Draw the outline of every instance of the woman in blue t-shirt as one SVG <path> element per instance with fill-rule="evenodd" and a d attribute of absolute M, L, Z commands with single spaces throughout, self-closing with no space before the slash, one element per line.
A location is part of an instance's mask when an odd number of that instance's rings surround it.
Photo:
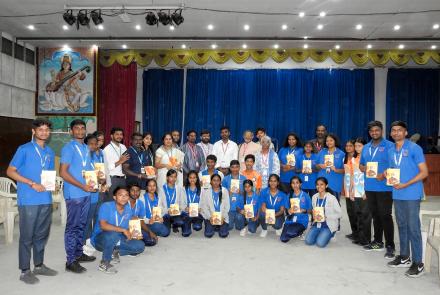
<path fill-rule="evenodd" d="M 240 230 L 240 236 L 245 236 L 247 232 L 254 234 L 259 226 L 259 220 L 258 218 L 260 210 L 260 204 L 259 195 L 254 190 L 254 185 L 252 181 L 248 179 L 243 182 L 243 187 L 244 191 L 243 194 L 243 210 L 241 210 L 241 214 L 243 214 L 246 219 L 247 225 L 241 232 Z M 250 213 L 252 213 L 249 209 L 249 215 L 246 214 L 246 206 L 252 205 L 253 215 L 253 217 L 250 217 Z"/>
<path fill-rule="evenodd" d="M 289 133 L 286 138 L 283 147 L 279 150 L 278 155 L 280 162 L 280 189 L 287 194 L 290 190 L 290 181 L 292 177 L 297 175 L 297 166 L 301 160 L 301 156 L 303 152 L 302 145 L 300 139 L 298 135 L 294 133 Z"/>
<path fill-rule="evenodd" d="M 196 171 L 192 170 L 188 173 L 185 185 L 185 190 L 187 203 L 187 207 L 185 208 L 185 212 L 183 213 L 184 217 L 184 222 L 187 223 L 187 228 L 191 234 L 191 224 L 193 230 L 198 231 L 202 229 L 203 220 L 204 220 L 200 212 L 200 207 L 201 185 L 200 180 Z M 190 217 L 190 207 L 195 208 L 195 204 L 197 204 L 198 210 L 198 215 L 194 217 Z"/>

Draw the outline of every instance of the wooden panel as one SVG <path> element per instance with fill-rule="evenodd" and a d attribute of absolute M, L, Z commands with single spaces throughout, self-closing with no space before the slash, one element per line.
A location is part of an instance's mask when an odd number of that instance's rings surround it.
<path fill-rule="evenodd" d="M 0 116 L 0 176 L 6 176 L 6 170 L 17 148 L 21 145 L 31 140 L 31 133 L 32 119 L 27 119 L 6 117 Z"/>
<path fill-rule="evenodd" d="M 429 175 L 427 179 L 424 183 L 425 194 L 427 195 L 434 196 L 440 196 L 440 155 L 428 154 L 425 155 L 425 156 L 429 172 Z"/>

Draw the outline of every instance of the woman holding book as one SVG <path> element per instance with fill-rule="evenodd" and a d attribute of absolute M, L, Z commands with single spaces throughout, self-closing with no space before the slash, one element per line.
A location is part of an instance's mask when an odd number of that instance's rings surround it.
<path fill-rule="evenodd" d="M 301 189 L 302 181 L 298 176 L 293 176 L 290 182 L 290 190 L 288 198 L 288 201 L 286 205 L 288 214 L 280 238 L 281 242 L 287 242 L 291 239 L 299 236 L 307 229 L 308 223 L 309 215 L 312 211 L 312 205 L 311 200 L 309 195 Z"/>
<path fill-rule="evenodd" d="M 166 133 L 162 138 L 163 145 L 157 149 L 156 153 L 155 163 L 155 167 L 157 170 L 157 183 L 160 190 L 167 181 L 167 172 L 172 169 L 176 171 L 177 175 L 177 185 L 183 186 L 183 181 L 182 166 L 184 154 L 177 148 L 173 144 L 172 137 L 170 133 Z"/>
<path fill-rule="evenodd" d="M 280 189 L 287 194 L 290 190 L 290 181 L 292 177 L 297 175 L 297 168 L 300 161 L 303 150 L 300 139 L 298 135 L 294 133 L 289 133 L 286 138 L 283 147 L 279 150 L 278 154 L 280 162 L 280 178 L 281 182 L 280 185 Z"/>
<path fill-rule="evenodd" d="M 190 228 L 184 221 L 184 217 L 182 214 L 187 206 L 186 196 L 183 186 L 176 185 L 177 179 L 177 172 L 172 169 L 167 172 L 166 177 L 166 183 L 159 188 L 158 192 L 159 200 L 159 204 L 164 223 L 167 228 L 173 228 L 173 232 L 179 232 L 178 228 L 181 227 L 182 229 L 182 236 L 187 237 L 191 234 Z"/>
<path fill-rule="evenodd" d="M 327 179 L 329 184 L 329 187 L 334 195 L 339 201 L 339 194 L 341 193 L 342 189 L 344 170 L 344 166 L 343 162 L 345 155 L 343 151 L 339 149 L 339 141 L 338 137 L 334 134 L 328 134 L 326 137 L 326 147 L 322 149 L 318 156 L 318 162 L 317 166 L 320 170 L 319 169 L 318 177 L 323 177 Z"/>
<path fill-rule="evenodd" d="M 245 236 L 247 232 L 254 234 L 259 226 L 260 202 L 259 195 L 254 189 L 254 185 L 252 180 L 247 179 L 243 183 L 243 188 L 244 190 L 242 194 L 244 199 L 242 200 L 243 206 L 243 210 L 240 212 L 244 217 L 246 219 L 247 225 L 240 233 L 240 236 Z"/>
<path fill-rule="evenodd" d="M 197 171 L 192 170 L 188 173 L 185 185 L 185 189 L 187 205 L 183 214 L 184 216 L 184 221 L 190 232 L 191 232 L 191 224 L 193 230 L 198 231 L 202 230 L 203 218 L 200 213 L 200 206 L 201 186 Z"/>
<path fill-rule="evenodd" d="M 204 233 L 205 237 L 210 238 L 214 235 L 216 231 L 219 232 L 219 236 L 222 238 L 226 238 L 229 234 L 229 215 L 228 215 L 230 207 L 228 189 L 221 187 L 221 177 L 217 174 L 213 174 L 211 177 L 211 188 L 203 190 L 200 203 L 201 213 L 204 219 L 205 225 L 205 231 Z"/>
<path fill-rule="evenodd" d="M 302 184 L 301 189 L 306 192 L 309 196 L 313 196 L 316 192 L 316 186 L 315 184 L 318 172 L 318 168 L 316 167 L 318 159 L 318 155 L 313 152 L 314 147 L 313 146 L 313 142 L 310 141 L 305 143 L 304 147 L 304 151 L 300 158 L 298 165 L 297 165 L 300 178 L 301 178 Z"/>
<path fill-rule="evenodd" d="M 329 192 L 329 187 L 327 179 L 323 177 L 319 177 L 316 181 L 316 189 L 319 192 L 312 197 L 313 215 L 313 224 L 306 236 L 305 243 L 308 245 L 316 245 L 321 248 L 326 247 L 338 229 L 339 224 L 339 220 L 342 216 L 340 206 L 336 197 Z"/>
<path fill-rule="evenodd" d="M 285 193 L 279 190 L 279 186 L 280 180 L 279 176 L 275 174 L 271 174 L 269 177 L 269 187 L 261 191 L 261 197 L 260 222 L 262 227 L 262 231 L 259 237 L 265 238 L 267 235 L 267 226 L 270 225 L 276 230 L 276 234 L 280 237 L 285 217 L 284 217 L 286 202 L 286 197 Z"/>
<path fill-rule="evenodd" d="M 145 203 L 145 221 L 149 226 L 152 232 L 161 237 L 165 237 L 169 236 L 170 232 L 170 228 L 165 225 L 162 217 L 161 210 L 159 206 L 159 198 L 157 192 L 157 183 L 155 179 L 148 179 L 147 182 L 146 192 L 144 197 Z"/>

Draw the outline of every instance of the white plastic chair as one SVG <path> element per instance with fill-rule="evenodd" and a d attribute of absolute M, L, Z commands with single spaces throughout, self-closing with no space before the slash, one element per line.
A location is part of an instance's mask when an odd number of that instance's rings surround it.
<path fill-rule="evenodd" d="M 5 177 L 0 177 L 0 197 L 4 198 L 7 201 L 3 201 L 7 204 L 4 205 L 3 214 L 5 219 L 4 222 L 6 241 L 8 243 L 13 243 L 13 234 L 14 230 L 15 218 L 18 214 L 17 199 L 17 193 L 12 193 L 12 189 L 17 190 L 16 184 L 10 179 Z"/>
<path fill-rule="evenodd" d="M 426 248 L 425 261 L 425 268 L 427 272 L 430 272 L 431 265 L 432 251 L 433 250 L 437 253 L 439 264 L 439 278 L 440 276 L 440 218 L 434 218 L 429 221 L 431 222 L 430 223 L 429 228 L 427 234 L 428 234 Z"/>
<path fill-rule="evenodd" d="M 424 226 L 423 217 L 425 215 L 433 217 L 433 216 L 438 217 L 440 217 L 440 211 L 420 210 L 421 233 L 422 239 L 422 248 L 423 252 L 422 253 L 422 259 L 424 264 L 425 262 L 426 250 L 427 242 L 429 234 L 429 227 Z"/>
<path fill-rule="evenodd" d="M 66 225 L 67 215 L 66 205 L 63 193 L 63 185 L 64 183 L 62 178 L 58 176 L 56 178 L 56 189 L 52 194 L 52 199 L 53 203 L 58 203 L 61 217 L 61 223 L 64 227 Z"/>

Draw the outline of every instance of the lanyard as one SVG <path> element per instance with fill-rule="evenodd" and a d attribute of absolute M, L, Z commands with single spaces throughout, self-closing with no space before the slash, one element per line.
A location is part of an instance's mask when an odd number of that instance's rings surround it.
<path fill-rule="evenodd" d="M 193 192 L 190 188 L 187 188 L 187 193 L 189 201 L 189 203 L 195 203 L 195 200 L 197 196 L 197 190 Z M 191 197 L 192 195 L 192 199 Z"/>
<path fill-rule="evenodd" d="M 194 160 L 197 160 L 197 153 L 195 145 L 189 144 L 188 142 L 188 146 L 189 148 L 191 153 Z"/>
<path fill-rule="evenodd" d="M 138 201 L 140 200 L 136 199 L 134 210 L 132 207 L 131 209 L 131 205 L 130 203 L 130 208 L 132 211 L 133 215 L 137 216 L 135 215 L 137 215 L 136 212 L 137 214 Z"/>
<path fill-rule="evenodd" d="M 229 144 L 229 140 L 228 143 L 226 145 L 226 150 L 224 147 L 224 143 L 222 142 L 221 144 L 224 157 L 225 156 L 228 149 Z"/>
<path fill-rule="evenodd" d="M 269 191 L 269 197 L 270 203 L 273 209 L 275 209 L 276 199 L 277 201 L 277 195 L 278 193 L 273 197 L 270 193 Z"/>
<path fill-rule="evenodd" d="M 253 195 L 249 195 L 251 196 L 247 195 L 246 200 L 246 204 L 248 205 L 253 203 Z M 248 202 L 248 200 L 250 197 L 250 202 Z"/>
<path fill-rule="evenodd" d="M 156 197 L 157 196 L 154 196 L 154 200 L 152 201 L 150 199 L 149 195 L 147 195 L 147 201 L 149 209 L 150 214 L 152 214 L 152 212 L 151 203 L 153 202 L 153 207 L 156 207 L 157 206 L 157 201 L 158 201 Z M 154 206 L 155 204 L 156 206 Z"/>
<path fill-rule="evenodd" d="M 372 160 L 373 160 L 378 150 L 379 146 L 377 146 L 374 150 L 373 155 L 372 152 L 371 145 L 369 148 L 369 152 L 371 159 Z"/>
<path fill-rule="evenodd" d="M 210 144 L 208 143 L 209 144 L 200 143 L 200 145 L 202 148 L 204 152 L 205 157 L 209 155 L 211 153 L 210 150 Z"/>
<path fill-rule="evenodd" d="M 262 152 L 261 155 L 263 164 L 267 167 L 269 164 L 269 156 L 270 150 L 266 155 L 266 157 Z"/>
<path fill-rule="evenodd" d="M 85 168 L 87 164 L 87 152 L 85 152 L 85 156 L 83 156 L 83 154 L 77 144 L 75 142 L 75 147 L 79 154 L 81 158 L 83 168 Z M 82 148 L 83 150 L 84 148 L 84 143 Z"/>
<path fill-rule="evenodd" d="M 115 216 L 116 226 L 119 227 L 120 227 L 121 224 L 125 218 L 126 215 L 125 215 L 121 218 L 121 222 L 120 220 L 119 222 L 118 213 L 116 209 Z"/>
<path fill-rule="evenodd" d="M 171 150 L 170 154 L 167 149 L 163 148 L 167 155 L 169 159 L 172 157 L 173 157 L 173 147 L 169 150 Z"/>
<path fill-rule="evenodd" d="M 300 195 L 297 197 L 300 201 L 303 194 L 303 191 L 301 191 Z M 295 194 L 293 192 L 293 197 L 296 198 Z"/>
<path fill-rule="evenodd" d="M 215 211 L 220 211 L 220 206 L 219 197 L 218 193 L 216 193 L 213 191 L 212 190 L 212 195 L 213 203 Z"/>
<path fill-rule="evenodd" d="M 168 189 L 168 187 L 165 183 L 165 185 L 163 185 L 164 191 L 166 195 L 167 203 L 168 201 L 168 207 L 170 204 L 174 204 L 176 201 L 176 190 L 177 190 L 176 188 L 172 189 L 173 191 L 172 197 L 171 195 L 170 197 L 170 193 Z"/>
<path fill-rule="evenodd" d="M 40 158 L 40 162 L 42 169 L 43 170 L 44 170 L 46 162 L 48 158 L 47 153 L 45 153 L 44 160 L 36 144 L 32 141 L 32 142 L 34 146 L 35 150 Z"/>
<path fill-rule="evenodd" d="M 325 199 L 320 199 L 319 196 L 316 201 L 315 207 L 321 207 L 325 206 L 327 195 L 327 193 L 324 198 Z M 321 203 L 320 201 L 321 200 Z"/>
<path fill-rule="evenodd" d="M 400 169 L 400 165 L 402 160 L 403 150 L 403 145 L 399 153 L 399 159 L 397 160 L 396 154 L 398 153 L 394 152 L 394 161 L 398 169 L 399 167 Z"/>
<path fill-rule="evenodd" d="M 121 157 L 121 153 L 122 153 L 120 145 L 119 148 L 118 146 L 119 152 L 117 151 L 112 141 L 110 144 L 114 150 L 118 155 L 120 157 Z"/>
<path fill-rule="evenodd" d="M 289 147 L 288 154 L 289 155 L 291 155 L 295 153 L 296 149 L 296 146 L 295 149 L 294 147 L 292 151 Z"/>
<path fill-rule="evenodd" d="M 139 161 L 142 166 L 143 164 L 143 154 L 141 151 L 141 158 L 139 155 L 137 151 L 132 147 L 130 147 L 135 153 L 136 154 Z"/>
<path fill-rule="evenodd" d="M 153 155 L 150 150 L 149 148 L 148 151 L 148 156 L 150 160 L 152 166 L 154 166 L 154 160 Z"/>

